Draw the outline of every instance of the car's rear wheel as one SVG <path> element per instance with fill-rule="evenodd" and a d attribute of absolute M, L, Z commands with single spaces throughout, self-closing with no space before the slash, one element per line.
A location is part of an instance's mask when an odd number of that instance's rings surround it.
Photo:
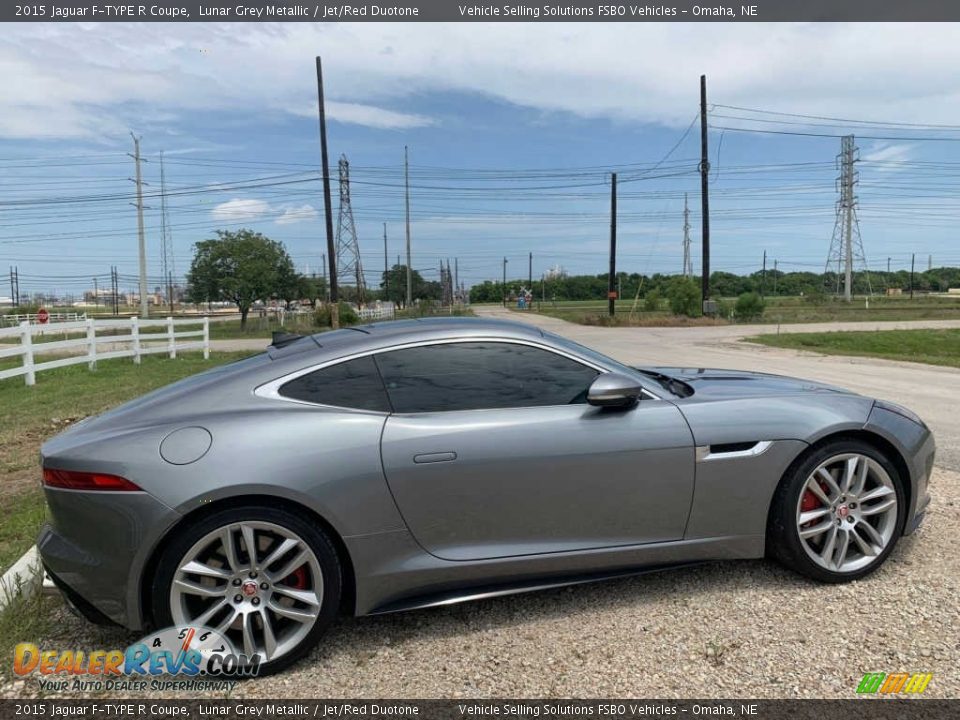
<path fill-rule="evenodd" d="M 284 669 L 307 653 L 333 621 L 339 606 L 341 590 L 341 569 L 335 550 L 325 534 L 298 515 L 279 508 L 236 507 L 217 512 L 184 530 L 163 552 L 153 586 L 152 598 L 155 621 L 161 626 L 187 626 L 212 628 L 229 639 L 237 651 L 249 657 L 260 655 L 260 675 Z"/>
<path fill-rule="evenodd" d="M 854 439 L 831 442 L 813 451 L 792 468 L 783 479 L 774 496 L 768 536 L 771 551 L 782 563 L 802 574 L 822 582 L 842 582 L 861 578 L 877 569 L 888 557 L 902 532 L 906 508 L 902 478 L 890 459 L 870 444 Z"/>

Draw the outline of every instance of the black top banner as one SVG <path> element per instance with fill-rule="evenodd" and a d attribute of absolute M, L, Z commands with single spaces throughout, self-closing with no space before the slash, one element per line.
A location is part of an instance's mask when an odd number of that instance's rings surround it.
<path fill-rule="evenodd" d="M 822 22 L 860 21 L 876 22 L 925 21 L 960 21 L 960 3 L 955 0 L 747 0 L 743 2 L 659 2 L 616 4 L 570 0 L 555 2 L 472 2 L 465 0 L 422 0 L 400 3 L 383 0 L 379 2 L 229 2 L 221 0 L 170 0 L 155 3 L 115 4 L 77 0 L 40 0 L 34 3 L 1 3 L 0 21 L 9 22 L 237 22 L 553 22 L 564 21 L 609 22 L 768 22 L 791 21 Z"/>

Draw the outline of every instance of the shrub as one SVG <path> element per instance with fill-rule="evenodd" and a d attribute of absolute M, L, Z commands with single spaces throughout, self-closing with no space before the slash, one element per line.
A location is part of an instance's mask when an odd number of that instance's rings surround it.
<path fill-rule="evenodd" d="M 658 289 L 654 288 L 647 292 L 644 299 L 644 309 L 648 312 L 655 312 L 661 309 L 662 296 Z"/>
<path fill-rule="evenodd" d="M 670 287 L 668 293 L 671 311 L 676 315 L 683 315 L 689 317 L 699 317 L 702 313 L 700 291 L 695 281 L 690 278 L 676 278 Z"/>
<path fill-rule="evenodd" d="M 341 300 L 338 304 L 339 312 L 339 323 L 341 327 L 357 324 L 361 321 L 359 317 L 351 305 Z M 314 314 L 314 324 L 318 327 L 331 327 L 331 320 L 330 305 L 326 303 L 318 306 Z"/>
<path fill-rule="evenodd" d="M 740 295 L 736 301 L 735 312 L 738 319 L 747 320 L 751 320 L 756 319 L 762 316 L 766 306 L 765 301 L 755 292 L 748 292 Z"/>

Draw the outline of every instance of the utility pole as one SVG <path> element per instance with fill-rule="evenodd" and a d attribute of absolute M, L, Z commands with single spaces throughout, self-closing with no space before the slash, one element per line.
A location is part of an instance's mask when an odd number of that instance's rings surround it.
<path fill-rule="evenodd" d="M 775 258 L 774 262 L 773 273 L 774 292 L 774 296 L 778 296 L 777 287 L 778 276 L 777 274 L 778 266 L 778 262 Z"/>
<path fill-rule="evenodd" d="M 94 289 L 95 307 L 99 306 L 98 283 L 97 277 L 95 275 L 93 278 Z"/>
<path fill-rule="evenodd" d="M 528 288 L 532 294 L 532 252 L 530 252 L 528 258 Z"/>
<path fill-rule="evenodd" d="M 460 291 L 459 279 L 458 270 L 458 257 L 455 257 L 454 264 L 454 278 L 455 292 L 459 300 L 462 301 L 462 294 Z"/>
<path fill-rule="evenodd" d="M 691 246 L 689 232 L 691 227 L 689 221 L 688 193 L 684 194 L 684 214 L 683 237 L 683 275 L 688 278 L 692 278 L 692 269 Z"/>
<path fill-rule="evenodd" d="M 868 269 L 856 212 L 857 200 L 854 189 L 859 179 L 854 164 L 859 160 L 853 134 L 841 137 L 841 151 L 837 157 L 840 174 L 837 181 L 840 194 L 836 209 L 836 217 L 833 235 L 825 269 L 825 275 L 835 262 L 837 270 L 837 291 L 839 295 L 840 272 L 843 267 L 844 283 L 844 299 L 848 302 L 852 300 L 853 265 L 855 261 L 860 262 L 866 275 L 868 292 L 872 293 Z"/>
<path fill-rule="evenodd" d="M 147 298 L 147 281 L 146 258 L 143 212 L 142 185 L 141 171 L 140 138 L 130 133 L 134 141 L 134 152 L 132 156 L 135 161 L 136 174 L 135 178 L 137 198 L 136 204 L 138 216 L 139 273 L 140 312 L 141 318 L 147 318 L 149 314 Z"/>
<path fill-rule="evenodd" d="M 608 315 L 614 318 L 617 293 L 615 284 L 616 276 L 616 242 L 617 220 L 617 196 L 616 192 L 617 180 L 617 173 L 611 173 L 610 242 L 608 284 Z"/>
<path fill-rule="evenodd" d="M 887 272 L 889 275 L 890 271 L 890 267 L 891 259 L 889 256 L 887 259 Z"/>
<path fill-rule="evenodd" d="M 341 155 L 338 164 L 339 190 L 339 204 L 336 237 L 336 255 L 337 277 L 344 278 L 354 275 L 358 304 L 362 305 L 365 300 L 365 280 L 352 208 L 350 192 L 349 163 L 345 155 Z"/>
<path fill-rule="evenodd" d="M 915 261 L 915 253 L 913 253 L 911 257 L 910 285 L 910 299 L 912 300 L 914 296 L 914 283 Z"/>
<path fill-rule="evenodd" d="M 505 256 L 503 259 L 503 272 L 502 295 L 502 303 L 504 308 L 506 308 L 507 295 L 506 290 L 506 269 L 508 261 Z"/>
<path fill-rule="evenodd" d="M 20 301 L 18 269 L 12 265 L 10 268 L 10 276 L 11 298 L 13 307 L 20 307 Z"/>
<path fill-rule="evenodd" d="M 173 284 L 172 271 L 168 271 L 167 281 L 169 296 L 169 311 L 172 315 L 174 311 L 174 297 Z"/>
<path fill-rule="evenodd" d="M 338 287 L 337 283 L 336 252 L 334 242 L 333 219 L 330 184 L 324 94 L 321 58 L 316 55 L 316 66 L 318 89 L 319 115 L 319 127 L 321 146 L 321 153 L 323 188 L 325 208 L 326 239 L 329 268 L 329 290 L 331 327 L 335 329 L 339 327 Z"/>
<path fill-rule="evenodd" d="M 760 294 L 762 299 L 765 295 L 765 286 L 766 270 L 766 266 L 767 254 L 765 249 L 763 255 L 763 259 L 761 281 L 761 289 Z"/>
<path fill-rule="evenodd" d="M 388 297 L 389 285 L 389 275 L 388 258 L 387 235 L 386 223 L 383 223 L 384 260 L 384 297 Z"/>
<path fill-rule="evenodd" d="M 412 305 L 412 281 L 411 258 L 410 214 L 409 177 L 409 167 L 408 148 L 405 144 L 404 150 L 405 192 L 405 223 L 406 245 L 406 259 L 407 263 L 406 272 L 406 304 L 408 308 Z"/>
<path fill-rule="evenodd" d="M 174 260 L 172 236 L 165 181 L 164 155 L 161 151 L 160 159 L 161 203 L 161 257 L 162 275 L 167 286 L 168 301 L 172 312 L 174 303 L 173 294 L 172 276 L 174 271 Z"/>
<path fill-rule="evenodd" d="M 111 288 L 113 311 L 113 315 L 116 316 L 119 314 L 119 287 L 118 274 L 116 266 L 111 266 Z"/>
<path fill-rule="evenodd" d="M 709 202 L 708 185 L 710 165 L 708 154 L 708 133 L 706 79 L 706 75 L 701 75 L 700 82 L 701 158 L 700 164 L 702 217 L 701 223 L 702 229 L 702 273 L 701 284 L 703 311 L 707 311 L 707 302 L 710 296 L 710 259 Z"/>

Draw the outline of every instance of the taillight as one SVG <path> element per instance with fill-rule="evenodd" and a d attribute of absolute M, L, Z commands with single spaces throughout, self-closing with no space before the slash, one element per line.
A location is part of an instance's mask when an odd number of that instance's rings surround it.
<path fill-rule="evenodd" d="M 51 487 L 75 490 L 98 491 L 141 491 L 141 487 L 122 477 L 108 474 L 72 471 L 52 468 L 43 468 L 43 475 L 44 485 Z"/>

